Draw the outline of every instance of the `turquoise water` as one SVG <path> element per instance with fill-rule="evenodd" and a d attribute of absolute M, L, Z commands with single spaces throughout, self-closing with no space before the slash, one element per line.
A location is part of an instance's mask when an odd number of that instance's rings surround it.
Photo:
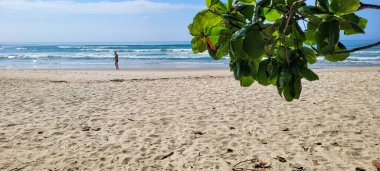
<path fill-rule="evenodd" d="M 189 42 L 158 42 L 156 43 L 0 43 L 0 69 L 98 69 L 114 68 L 113 63 L 113 51 L 118 49 L 120 61 L 120 68 L 227 68 L 229 63 L 229 58 L 227 57 L 217 61 L 211 59 L 207 53 L 197 54 L 192 54 Z M 322 58 L 319 58 L 317 63 L 312 66 L 314 68 L 341 67 L 380 66 L 380 46 L 365 50 L 353 53 L 347 60 L 343 62 L 333 63 L 326 61 Z M 376 41 L 359 41 L 343 41 L 348 49 L 369 44 Z"/>

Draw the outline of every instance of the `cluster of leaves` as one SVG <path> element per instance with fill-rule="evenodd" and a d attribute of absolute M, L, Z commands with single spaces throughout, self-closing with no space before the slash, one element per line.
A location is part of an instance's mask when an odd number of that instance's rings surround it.
<path fill-rule="evenodd" d="M 231 0 L 224 2 L 217 0 L 205 0 L 208 8 L 198 13 L 188 28 L 193 38 L 191 42 L 194 53 L 201 53 L 207 51 L 213 59 L 218 60 L 225 56 L 230 55 L 230 68 L 234 73 L 235 78 L 240 81 L 241 86 L 247 87 L 252 85 L 255 81 L 264 86 L 273 85 L 277 87 L 279 94 L 289 101 L 299 99 L 302 88 L 301 78 L 311 81 L 318 80 L 318 76 L 307 66 L 316 62 L 318 56 L 324 56 L 326 60 L 334 62 L 345 60 L 350 54 L 346 53 L 347 49 L 339 40 L 341 31 L 348 35 L 363 33 L 366 26 L 367 20 L 358 16 L 354 13 L 360 6 L 360 0 L 316 0 L 315 6 L 308 6 L 304 0 Z"/>

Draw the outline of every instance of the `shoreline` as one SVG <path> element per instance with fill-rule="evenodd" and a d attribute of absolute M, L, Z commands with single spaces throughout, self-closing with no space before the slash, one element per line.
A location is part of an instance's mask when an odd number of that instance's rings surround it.
<path fill-rule="evenodd" d="M 112 69 L 16 69 L 4 70 L 0 69 L 0 79 L 24 79 L 55 80 L 84 81 L 99 80 L 103 81 L 107 80 L 118 79 L 128 80 L 135 79 L 162 78 L 176 78 L 187 77 L 185 78 L 208 76 L 216 76 L 231 77 L 233 80 L 233 72 L 228 69 L 230 68 L 140 68 L 136 69 L 122 69 L 118 70 Z M 313 69 L 316 73 L 333 72 L 361 72 L 377 70 L 380 72 L 380 67 L 345 67 L 343 68 L 321 68 Z"/>

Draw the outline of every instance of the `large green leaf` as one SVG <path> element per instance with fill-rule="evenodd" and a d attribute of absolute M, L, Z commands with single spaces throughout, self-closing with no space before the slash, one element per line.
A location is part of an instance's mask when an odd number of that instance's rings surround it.
<path fill-rule="evenodd" d="M 234 58 L 239 59 L 246 59 L 250 58 L 248 56 L 243 49 L 243 47 L 244 39 L 240 38 L 242 39 L 231 40 L 230 48 L 231 50 L 232 55 L 233 53 Z"/>
<path fill-rule="evenodd" d="M 344 53 L 346 54 L 337 54 L 329 55 L 325 56 L 325 60 L 326 59 L 329 61 L 334 62 L 343 61 L 349 57 L 351 55 L 348 53 Z M 336 51 L 337 52 L 347 51 L 346 47 L 341 43 L 339 42 L 337 46 Z"/>
<path fill-rule="evenodd" d="M 358 16 L 353 13 L 347 15 L 341 16 L 340 21 L 340 29 L 343 30 L 345 35 L 349 35 L 361 33 L 365 33 L 364 30 L 365 29 L 367 24 L 367 20 Z"/>
<path fill-rule="evenodd" d="M 319 48 L 317 48 L 320 54 L 325 55 L 332 54 L 335 52 L 335 48 L 338 42 L 339 38 L 339 22 L 335 20 L 331 20 L 333 21 L 325 22 L 321 23 L 318 28 L 318 30 L 316 34 L 316 40 L 318 47 Z"/>
<path fill-rule="evenodd" d="M 190 30 L 191 35 L 196 36 L 201 36 L 205 33 L 206 29 L 212 28 L 213 27 L 219 24 L 221 24 L 222 20 L 223 19 L 219 16 L 207 10 L 204 10 L 200 12 L 194 17 L 193 23 L 188 26 L 189 32 Z"/>
<path fill-rule="evenodd" d="M 270 62 L 269 59 L 266 59 L 260 62 L 258 71 L 257 76 L 257 80 L 259 83 L 260 84 L 265 86 L 270 85 L 270 82 L 268 81 L 269 75 L 267 71 L 268 63 Z"/>
<path fill-rule="evenodd" d="M 244 17 L 244 19 L 248 20 L 252 20 L 254 12 L 255 5 L 254 7 L 254 5 L 244 4 L 243 5 L 244 7 L 239 10 L 239 13 L 243 15 Z"/>
<path fill-rule="evenodd" d="M 284 96 L 286 101 L 290 102 L 293 101 L 294 97 L 294 94 L 293 96 L 292 91 L 290 85 L 288 85 L 284 88 L 283 93 Z"/>
<path fill-rule="evenodd" d="M 240 80 L 240 85 L 243 87 L 247 87 L 251 86 L 254 82 L 255 80 L 250 76 L 248 77 L 241 77 Z"/>
<path fill-rule="evenodd" d="M 283 46 L 280 46 L 277 51 L 277 59 L 283 63 L 287 63 L 288 59 L 290 59 L 291 53 L 290 54 L 291 50 L 290 49 Z"/>
<path fill-rule="evenodd" d="M 220 59 L 225 56 L 228 55 L 230 45 L 229 42 L 226 42 L 222 43 L 218 49 L 216 54 L 216 58 L 213 59 Z"/>
<path fill-rule="evenodd" d="M 207 50 L 207 44 L 205 38 L 204 38 L 200 36 L 196 36 L 192 39 L 191 43 L 192 45 L 192 49 L 193 53 L 201 53 Z"/>
<path fill-rule="evenodd" d="M 316 32 L 314 31 L 309 30 L 305 30 L 305 33 L 306 39 L 304 43 L 308 45 L 315 45 L 316 43 Z"/>
<path fill-rule="evenodd" d="M 266 42 L 264 39 L 264 37 L 257 26 L 255 25 L 252 27 L 251 27 L 246 35 L 245 40 L 244 38 L 243 48 L 246 53 L 250 58 L 254 58 L 255 59 L 259 58 L 264 54 L 265 50 L 265 46 Z"/>
<path fill-rule="evenodd" d="M 209 38 L 210 38 L 211 42 L 216 46 L 218 46 L 222 40 L 220 40 L 224 37 L 222 36 L 227 32 L 225 27 L 219 26 L 214 26 L 216 27 L 212 27 L 208 29 L 207 28 L 204 34 Z"/>
<path fill-rule="evenodd" d="M 276 85 L 277 79 L 279 73 L 281 68 L 280 67 L 278 64 L 277 60 L 272 58 L 270 62 L 268 64 L 267 68 L 268 76 L 268 80 L 271 84 Z"/>
<path fill-rule="evenodd" d="M 300 50 L 302 54 L 306 57 L 307 61 L 311 64 L 313 64 L 317 62 L 317 56 L 314 50 L 306 47 L 302 47 Z"/>
<path fill-rule="evenodd" d="M 235 79 L 239 80 L 243 77 L 250 77 L 252 76 L 252 72 L 251 68 L 248 63 L 247 61 L 241 60 L 236 60 L 235 62 L 234 73 Z"/>
<path fill-rule="evenodd" d="M 319 80 L 319 79 L 318 75 L 313 72 L 313 71 L 308 68 L 303 67 L 299 69 L 301 76 L 308 80 L 308 81 L 312 81 Z"/>
<path fill-rule="evenodd" d="M 263 11 L 265 17 L 267 21 L 274 22 L 278 20 L 280 18 L 282 14 L 281 12 L 273 8 L 264 8 Z"/>
<path fill-rule="evenodd" d="M 302 88 L 301 79 L 297 78 L 298 79 L 294 80 L 293 87 L 294 99 L 299 99 L 300 97 L 301 91 L 302 93 Z"/>
<path fill-rule="evenodd" d="M 341 15 L 349 14 L 355 12 L 360 6 L 360 0 L 331 0 L 330 7 L 330 11 L 334 13 L 334 14 Z"/>

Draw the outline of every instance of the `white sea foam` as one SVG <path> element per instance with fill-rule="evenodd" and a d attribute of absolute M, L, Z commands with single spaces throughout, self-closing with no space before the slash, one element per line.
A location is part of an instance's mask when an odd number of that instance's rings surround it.
<path fill-rule="evenodd" d="M 356 51 L 358 52 L 354 52 L 351 54 L 380 54 L 380 51 Z"/>
<path fill-rule="evenodd" d="M 80 46 L 57 46 L 58 48 L 65 49 L 76 48 L 80 48 Z"/>

